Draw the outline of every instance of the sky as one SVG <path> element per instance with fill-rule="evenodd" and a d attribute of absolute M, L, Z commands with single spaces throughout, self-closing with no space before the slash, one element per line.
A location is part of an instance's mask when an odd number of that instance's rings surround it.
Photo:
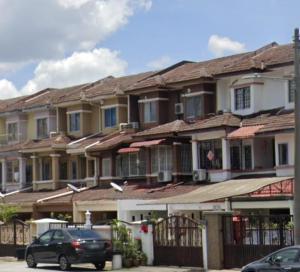
<path fill-rule="evenodd" d="M 254 50 L 274 41 L 280 44 L 291 43 L 294 29 L 300 26 L 300 0 L 294 0 L 102 0 L 0 0 L 0 99 L 10 98 L 22 95 L 28 95 L 49 87 L 58 88 L 95 81 L 110 75 L 120 76 L 152 70 L 158 70 L 183 60 L 199 61 Z"/>

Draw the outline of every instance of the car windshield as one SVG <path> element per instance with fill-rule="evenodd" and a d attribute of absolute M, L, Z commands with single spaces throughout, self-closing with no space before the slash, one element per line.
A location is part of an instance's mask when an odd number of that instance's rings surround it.
<path fill-rule="evenodd" d="M 83 230 L 76 229 L 72 230 L 68 230 L 68 231 L 73 238 L 78 239 L 101 239 L 100 235 L 94 231 L 90 230 Z"/>

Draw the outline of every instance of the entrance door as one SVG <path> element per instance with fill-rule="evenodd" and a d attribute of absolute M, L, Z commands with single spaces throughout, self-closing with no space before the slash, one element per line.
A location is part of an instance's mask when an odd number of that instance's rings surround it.
<path fill-rule="evenodd" d="M 203 266 L 202 245 L 202 237 L 201 224 L 190 218 L 182 216 L 171 216 L 161 221 L 154 225 L 154 261 L 155 265 L 166 265 L 202 267 Z"/>

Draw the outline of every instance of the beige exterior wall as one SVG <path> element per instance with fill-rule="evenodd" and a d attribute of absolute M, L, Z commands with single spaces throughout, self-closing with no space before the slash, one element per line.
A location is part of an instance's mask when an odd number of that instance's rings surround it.
<path fill-rule="evenodd" d="M 91 122 L 91 133 L 95 134 L 96 133 L 100 132 L 100 107 L 95 105 L 93 107 L 92 105 Z"/>
<path fill-rule="evenodd" d="M 35 139 L 36 133 L 36 123 L 35 114 L 33 113 L 28 113 L 27 131 L 27 135 L 28 139 Z"/>

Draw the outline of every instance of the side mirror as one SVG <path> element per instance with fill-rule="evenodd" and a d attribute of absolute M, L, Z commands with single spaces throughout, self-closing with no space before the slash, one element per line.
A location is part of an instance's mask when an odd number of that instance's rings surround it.
<path fill-rule="evenodd" d="M 273 264 L 274 264 L 272 257 L 268 257 L 266 260 L 266 262 L 272 265 Z"/>
<path fill-rule="evenodd" d="M 279 265 L 280 265 L 280 264 L 282 261 L 282 257 L 279 256 L 275 258 L 274 263 L 274 264 Z"/>
<path fill-rule="evenodd" d="M 35 235 L 33 238 L 33 243 L 38 244 L 39 242 L 39 237 L 38 239 Z"/>

